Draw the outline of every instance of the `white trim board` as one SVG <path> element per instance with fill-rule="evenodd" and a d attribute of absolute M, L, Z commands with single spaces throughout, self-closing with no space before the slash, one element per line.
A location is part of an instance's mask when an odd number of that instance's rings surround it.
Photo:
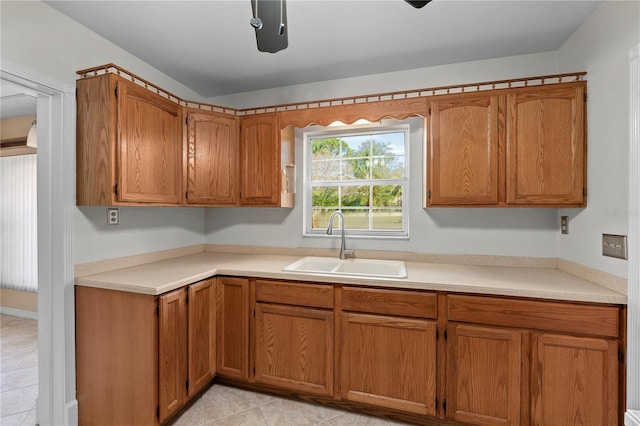
<path fill-rule="evenodd" d="M 0 78 L 23 88 L 25 92 L 37 97 L 38 137 L 38 267 L 38 312 L 39 316 L 38 327 L 38 382 L 37 423 L 41 425 L 77 425 L 77 402 L 75 398 L 75 345 L 73 283 L 73 213 L 75 206 L 75 87 L 0 59 Z"/>
<path fill-rule="evenodd" d="M 38 312 L 36 312 L 13 308 L 0 306 L 0 314 L 2 314 L 29 319 L 38 320 Z"/>

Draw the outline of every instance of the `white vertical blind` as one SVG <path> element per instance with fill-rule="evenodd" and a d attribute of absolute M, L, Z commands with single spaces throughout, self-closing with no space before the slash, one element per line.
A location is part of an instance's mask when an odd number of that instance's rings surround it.
<path fill-rule="evenodd" d="M 5 157 L 0 157 L 0 287 L 19 290 L 37 292 L 37 215 L 36 154 Z"/>

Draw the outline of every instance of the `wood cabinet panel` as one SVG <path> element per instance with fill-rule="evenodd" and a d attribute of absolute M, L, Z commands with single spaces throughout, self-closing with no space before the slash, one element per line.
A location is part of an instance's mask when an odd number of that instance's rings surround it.
<path fill-rule="evenodd" d="M 163 421 L 181 409 L 187 398 L 186 380 L 187 376 L 187 326 L 186 303 L 186 289 L 180 289 L 159 297 L 159 308 L 159 387 L 160 421 Z"/>
<path fill-rule="evenodd" d="M 256 301 L 293 305 L 323 308 L 333 308 L 334 298 L 333 291 L 334 293 L 333 285 L 329 284 L 328 285 L 305 283 L 297 283 L 277 281 L 256 280 L 255 293 Z"/>
<path fill-rule="evenodd" d="M 112 205 L 115 200 L 114 186 L 117 182 L 116 173 L 117 108 L 115 97 L 117 78 L 114 74 L 103 77 L 95 77 L 77 80 L 76 100 L 77 104 L 76 137 L 76 205 Z"/>
<path fill-rule="evenodd" d="M 344 287 L 342 291 L 342 306 L 344 310 L 405 316 L 428 318 L 435 318 L 437 314 L 437 298 L 435 293 L 416 292 L 397 290 L 388 290 L 361 288 Z"/>
<path fill-rule="evenodd" d="M 87 287 L 75 286 L 76 376 L 76 398 L 78 402 L 78 420 L 80 425 L 157 425 L 156 409 L 158 405 L 158 323 L 156 315 L 157 302 L 154 296 Z"/>
<path fill-rule="evenodd" d="M 435 416 L 436 382 L 436 349 L 435 338 L 436 326 L 434 321 L 352 313 L 342 313 L 341 392 L 343 399 L 431 416 Z"/>
<path fill-rule="evenodd" d="M 618 425 L 618 379 L 617 343 L 612 340 L 545 334 L 537 334 L 533 336 L 532 401 L 532 425 L 552 425 L 556 426 L 585 425 Z"/>
<path fill-rule="evenodd" d="M 249 283 L 247 279 L 241 278 L 219 277 L 216 284 L 216 313 L 217 374 L 248 380 L 249 328 Z"/>
<path fill-rule="evenodd" d="M 618 307 L 589 304 L 579 304 L 575 303 L 503 298 L 484 296 L 448 295 L 448 320 L 537 329 L 610 337 L 615 338 L 619 336 L 619 320 L 620 312 Z"/>
<path fill-rule="evenodd" d="M 256 330 L 255 379 L 257 383 L 269 384 L 293 390 L 315 394 L 331 396 L 333 391 L 333 311 L 328 311 L 290 306 L 256 303 Z"/>
<path fill-rule="evenodd" d="M 584 204 L 585 172 L 584 85 L 579 83 L 566 86 L 521 89 L 507 95 L 508 118 L 507 133 L 507 204 L 555 204 L 580 205 Z"/>
<path fill-rule="evenodd" d="M 117 196 L 119 201 L 128 202 L 179 204 L 182 200 L 181 194 L 182 190 L 182 161 L 181 136 L 182 132 L 181 109 L 177 104 L 163 98 L 136 84 L 121 79 L 118 83 L 118 102 L 119 134 L 118 167 L 119 181 Z"/>
<path fill-rule="evenodd" d="M 223 114 L 189 111 L 187 117 L 187 204 L 218 205 L 236 205 L 238 200 L 238 181 L 240 177 L 238 173 L 238 153 L 239 149 L 238 138 L 238 118 Z"/>
<path fill-rule="evenodd" d="M 499 97 L 493 92 L 457 95 L 452 97 L 437 98 L 430 102 L 430 113 L 428 147 L 428 167 L 429 181 L 427 199 L 427 206 L 446 205 L 466 205 L 471 204 L 494 205 L 498 203 L 498 107 Z"/>
<path fill-rule="evenodd" d="M 215 279 L 210 279 L 188 286 L 188 376 L 189 384 L 187 396 L 191 397 L 203 388 L 215 376 L 216 362 L 216 356 L 215 301 Z"/>
<path fill-rule="evenodd" d="M 447 417 L 454 420 L 474 424 L 491 426 L 496 425 L 520 425 L 521 398 L 521 331 L 515 330 L 469 326 L 450 323 L 448 328 L 447 397 Z"/>
<path fill-rule="evenodd" d="M 240 187 L 240 204 L 252 206 L 280 206 L 281 182 L 281 164 L 280 129 L 278 123 L 278 115 L 272 113 L 241 117 L 240 146 L 240 166 L 241 170 Z"/>

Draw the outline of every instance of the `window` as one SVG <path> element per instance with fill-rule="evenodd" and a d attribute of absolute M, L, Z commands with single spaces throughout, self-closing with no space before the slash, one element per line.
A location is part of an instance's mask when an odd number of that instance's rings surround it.
<path fill-rule="evenodd" d="M 378 125 L 362 127 L 343 127 L 338 130 L 309 131 L 304 133 L 305 149 L 305 191 L 304 195 L 305 217 L 305 235 L 324 234 L 327 228 L 329 218 L 333 211 L 340 209 L 344 214 L 347 233 L 351 235 L 390 237 L 408 237 L 408 165 L 409 125 L 384 126 Z"/>

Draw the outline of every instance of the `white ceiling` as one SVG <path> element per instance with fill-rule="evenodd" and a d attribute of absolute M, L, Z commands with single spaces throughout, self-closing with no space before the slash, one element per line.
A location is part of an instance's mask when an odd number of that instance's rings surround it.
<path fill-rule="evenodd" d="M 274 54 L 258 52 L 254 32 L 248 23 L 252 15 L 251 0 L 212 1 L 46 1 L 53 7 L 205 97 L 342 78 L 469 61 L 557 50 L 598 5 L 601 1 L 554 1 L 536 0 L 482 1 L 434 0 L 422 9 L 415 9 L 401 0 L 287 0 L 289 48 Z"/>

